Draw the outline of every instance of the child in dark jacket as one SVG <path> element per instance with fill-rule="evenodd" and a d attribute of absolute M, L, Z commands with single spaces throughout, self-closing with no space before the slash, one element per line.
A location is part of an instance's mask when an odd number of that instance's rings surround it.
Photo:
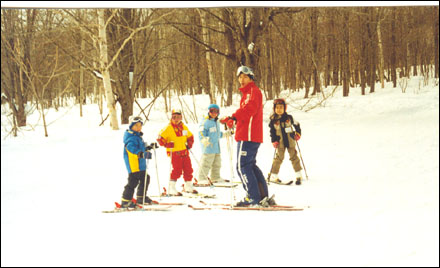
<path fill-rule="evenodd" d="M 301 138 L 301 130 L 299 122 L 295 121 L 291 115 L 287 114 L 286 109 L 286 103 L 284 99 L 276 99 L 274 102 L 274 112 L 271 116 L 269 125 L 270 129 L 271 142 L 276 150 L 275 158 L 274 158 L 269 180 L 275 182 L 281 182 L 278 175 L 281 164 L 284 158 L 286 148 L 290 156 L 290 160 L 295 171 L 296 185 L 301 185 L 302 176 L 301 172 L 302 168 L 300 162 L 296 149 L 296 142 Z"/>
<path fill-rule="evenodd" d="M 124 144 L 124 159 L 128 173 L 129 173 L 128 182 L 123 191 L 121 206 L 123 208 L 133 208 L 137 205 L 132 202 L 134 192 L 137 187 L 136 200 L 136 204 L 151 204 L 152 200 L 146 195 L 150 181 L 150 177 L 148 174 L 146 179 L 145 177 L 146 173 L 146 159 L 151 159 L 151 153 L 148 151 L 154 146 L 158 145 L 154 143 L 147 147 L 142 138 L 143 134 L 141 131 L 142 129 L 143 122 L 141 117 L 131 117 L 129 121 L 129 127 L 126 131 L 123 138 Z"/>

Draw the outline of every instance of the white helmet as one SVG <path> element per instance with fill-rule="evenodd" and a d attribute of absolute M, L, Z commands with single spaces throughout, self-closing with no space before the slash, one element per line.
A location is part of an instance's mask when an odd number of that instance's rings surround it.
<path fill-rule="evenodd" d="M 243 65 L 241 66 L 237 69 L 237 71 L 236 75 L 238 76 L 242 73 L 246 74 L 247 75 L 253 80 L 254 80 L 254 75 L 253 71 L 250 67 L 244 66 Z"/>

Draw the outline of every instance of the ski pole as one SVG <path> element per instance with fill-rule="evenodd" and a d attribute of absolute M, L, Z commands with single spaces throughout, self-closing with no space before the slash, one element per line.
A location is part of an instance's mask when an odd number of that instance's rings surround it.
<path fill-rule="evenodd" d="M 306 171 L 306 167 L 305 167 L 301 152 L 298 141 L 296 141 L 296 142 L 298 149 L 301 161 L 304 168 L 304 171 L 307 179 L 308 181 L 308 176 Z"/>
<path fill-rule="evenodd" d="M 142 206 L 144 205 L 145 201 L 146 191 L 146 187 L 148 174 L 147 170 L 149 159 L 146 159 L 146 166 L 144 180 L 143 198 L 142 202 Z"/>
<path fill-rule="evenodd" d="M 170 148 L 170 160 L 169 175 L 169 181 L 171 180 L 172 168 L 172 160 L 173 154 L 172 156 L 174 146 L 174 144 L 172 148 Z M 170 190 L 171 189 L 168 189 L 168 193 Z M 160 191 L 159 194 L 160 196 Z M 174 143 L 173 141 L 172 143 Z"/>
<path fill-rule="evenodd" d="M 205 175 L 205 170 L 201 167 L 199 162 L 196 157 L 192 151 L 192 150 L 187 147 L 188 150 L 192 155 L 196 162 L 200 171 L 201 170 L 203 171 L 203 175 L 207 178 L 211 185 L 212 188 L 214 186 L 210 179 L 207 175 L 206 173 Z"/>
<path fill-rule="evenodd" d="M 233 172 L 232 159 L 232 145 L 231 147 L 232 141 L 232 130 L 230 130 L 230 134 L 227 138 L 227 147 L 229 155 L 230 164 L 231 174 L 230 182 L 231 186 L 231 207 L 233 206 L 233 202 L 235 195 L 233 184 L 233 179 L 235 179 L 235 173 Z M 230 140 L 231 137 L 231 142 Z M 227 131 L 229 131 L 228 129 Z"/>
<path fill-rule="evenodd" d="M 268 175 L 267 182 L 269 185 L 270 181 L 271 173 L 273 166 L 274 162 L 273 160 L 272 162 L 271 169 Z M 275 160 L 275 158 L 277 155 L 277 149 L 279 148 L 275 148 L 273 159 L 274 160 Z"/>
<path fill-rule="evenodd" d="M 153 148 L 153 149 L 155 161 L 156 170 L 156 174 L 158 189 L 158 193 L 160 197 L 161 200 L 160 189 L 160 183 L 158 173 L 157 160 L 156 153 L 156 149 L 154 145 Z"/>

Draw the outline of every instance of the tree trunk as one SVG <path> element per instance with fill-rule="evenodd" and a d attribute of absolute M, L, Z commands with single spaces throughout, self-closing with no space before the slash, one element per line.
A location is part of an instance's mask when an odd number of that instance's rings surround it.
<path fill-rule="evenodd" d="M 434 22 L 433 32 L 434 36 L 434 42 L 435 50 L 434 48 L 435 57 L 434 61 L 435 67 L 435 78 L 439 78 L 439 8 L 438 6 L 433 8 L 435 8 L 434 16 L 435 15 L 433 20 Z"/>
<path fill-rule="evenodd" d="M 342 61 L 341 66 L 342 64 L 343 90 L 343 96 L 346 97 L 349 95 L 350 77 L 350 69 L 349 62 L 350 54 L 349 45 L 350 41 L 349 34 L 349 23 L 350 15 L 349 11 L 344 11 L 343 35 L 342 57 Z"/>
<path fill-rule="evenodd" d="M 110 117 L 110 123 L 113 130 L 118 130 L 119 128 L 115 106 L 115 102 L 112 90 L 112 87 L 110 77 L 110 73 L 108 67 L 109 62 L 108 61 L 108 53 L 106 33 L 106 27 L 104 15 L 104 10 L 99 8 L 98 13 L 99 39 L 100 53 L 100 60 L 103 79 L 103 85 L 106 97 L 107 103 L 107 107 L 109 111 Z"/>
<path fill-rule="evenodd" d="M 80 76 L 79 81 L 80 79 L 79 93 L 79 97 L 80 113 L 80 117 L 84 116 L 83 115 L 83 109 L 84 91 L 84 69 L 82 65 L 80 63 Z M 84 52 L 85 54 L 85 41 L 82 37 L 82 35 L 80 35 L 81 37 L 81 50 L 80 54 L 83 55 Z"/>
<path fill-rule="evenodd" d="M 379 75 L 381 86 L 381 88 L 384 88 L 384 59 L 383 50 L 382 39 L 381 24 L 382 20 L 379 14 L 379 17 L 377 27 L 378 44 L 379 62 Z M 380 8 L 376 8 L 379 10 L 380 10 Z"/>
<path fill-rule="evenodd" d="M 311 28 L 312 50 L 312 61 L 313 77 L 314 89 L 312 95 L 314 95 L 320 92 L 321 92 L 320 85 L 320 81 L 318 57 L 318 30 L 317 26 L 318 16 L 318 11 L 315 7 L 312 12 L 311 19 Z"/>
<path fill-rule="evenodd" d="M 205 52 L 206 60 L 208 68 L 208 73 L 209 87 L 208 94 L 210 98 L 210 102 L 212 103 L 216 103 L 215 92 L 215 83 L 213 65 L 213 61 L 211 57 L 211 53 L 209 52 Z M 205 12 L 198 9 L 198 11 L 200 15 L 202 27 L 202 38 L 204 43 L 206 44 L 210 44 L 209 40 L 208 25 L 207 17 Z"/>
<path fill-rule="evenodd" d="M 396 51 L 397 47 L 396 42 L 396 27 L 395 22 L 397 18 L 396 17 L 396 7 L 393 7 L 392 10 L 391 30 L 391 67 L 390 65 L 391 71 L 391 77 L 393 84 L 393 88 L 397 88 L 397 78 L 396 67 L 397 69 L 396 62 Z"/>

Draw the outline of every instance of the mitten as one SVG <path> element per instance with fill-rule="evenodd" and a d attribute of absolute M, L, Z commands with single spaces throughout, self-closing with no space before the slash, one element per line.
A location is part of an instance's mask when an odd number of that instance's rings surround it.
<path fill-rule="evenodd" d="M 201 139 L 201 143 L 202 143 L 204 147 L 206 147 L 212 144 L 209 142 L 209 137 L 205 137 Z"/>

